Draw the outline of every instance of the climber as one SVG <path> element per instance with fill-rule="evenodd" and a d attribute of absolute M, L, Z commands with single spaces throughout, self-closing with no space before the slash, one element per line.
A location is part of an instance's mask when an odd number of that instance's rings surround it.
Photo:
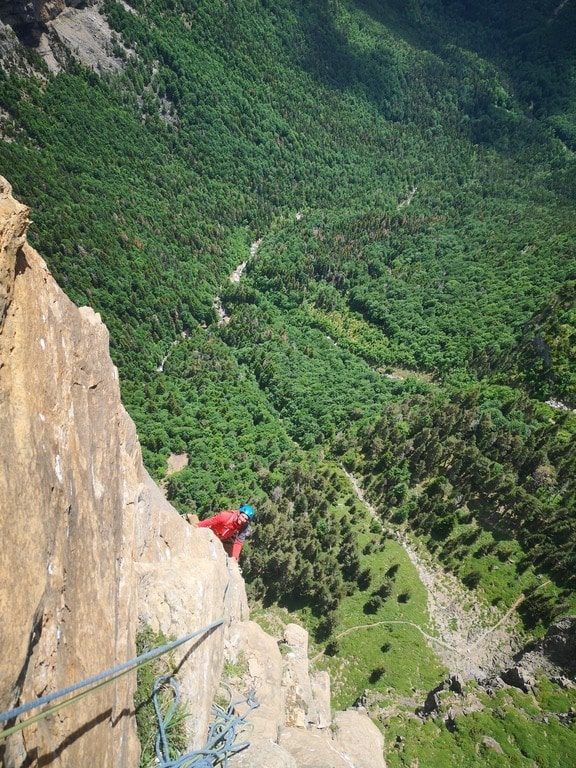
<path fill-rule="evenodd" d="M 198 527 L 209 527 L 213 532 L 222 542 L 228 555 L 237 560 L 238 560 L 244 542 L 252 533 L 250 522 L 255 517 L 255 511 L 254 507 L 248 504 L 242 504 L 238 510 L 224 510 L 209 518 L 198 523 Z"/>

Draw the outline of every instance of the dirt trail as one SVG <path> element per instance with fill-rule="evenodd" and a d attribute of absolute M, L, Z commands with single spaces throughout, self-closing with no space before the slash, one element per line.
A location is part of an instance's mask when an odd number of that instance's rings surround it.
<path fill-rule="evenodd" d="M 433 638 L 418 627 L 451 673 L 458 673 L 466 679 L 488 676 L 494 669 L 500 669 L 510 664 L 512 656 L 519 646 L 514 630 L 515 622 L 514 611 L 524 599 L 522 595 L 503 616 L 496 608 L 480 603 L 474 592 L 465 588 L 458 578 L 447 572 L 432 560 L 430 556 L 419 551 L 406 533 L 396 528 L 391 532 L 407 553 L 428 593 L 428 610 L 431 622 L 439 637 Z M 356 478 L 345 472 L 357 496 L 377 521 L 382 524 L 374 508 L 365 498 L 363 491 Z"/>
<path fill-rule="evenodd" d="M 376 622 L 353 626 L 337 634 L 333 639 L 337 640 L 356 631 L 384 625 L 405 625 L 410 626 L 415 629 L 426 638 L 429 643 L 435 645 L 444 646 L 448 651 L 457 652 L 457 649 L 453 648 L 445 643 L 439 638 L 431 635 L 426 632 L 419 626 L 413 622 L 400 620 L 383 620 Z M 311 663 L 318 661 L 324 654 L 324 649 L 311 659 Z"/>

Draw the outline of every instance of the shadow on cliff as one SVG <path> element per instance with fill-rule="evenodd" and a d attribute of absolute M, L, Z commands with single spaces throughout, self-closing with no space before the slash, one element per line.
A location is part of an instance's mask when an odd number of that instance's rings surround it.
<path fill-rule="evenodd" d="M 112 708 L 110 707 L 103 711 L 71 733 L 54 749 L 49 752 L 40 754 L 39 750 L 36 747 L 28 752 L 26 759 L 22 764 L 21 768 L 45 768 L 61 758 L 66 749 L 95 727 L 103 723 L 111 718 Z M 134 715 L 132 711 L 125 709 L 117 716 L 113 724 L 117 724 L 123 717 Z"/>
<path fill-rule="evenodd" d="M 177 675 L 182 667 L 198 648 L 216 631 L 222 628 L 219 624 L 219 626 L 213 627 L 202 635 L 191 645 L 175 668 L 172 674 Z"/>

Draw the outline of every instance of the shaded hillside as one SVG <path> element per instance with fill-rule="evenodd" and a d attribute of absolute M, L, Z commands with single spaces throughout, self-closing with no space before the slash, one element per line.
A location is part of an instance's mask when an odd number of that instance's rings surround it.
<path fill-rule="evenodd" d="M 541 399 L 549 398 L 554 401 L 559 401 L 559 407 L 576 408 L 576 282 L 570 279 L 530 322 L 525 329 L 516 364 L 520 372 L 521 380 L 533 395 Z"/>

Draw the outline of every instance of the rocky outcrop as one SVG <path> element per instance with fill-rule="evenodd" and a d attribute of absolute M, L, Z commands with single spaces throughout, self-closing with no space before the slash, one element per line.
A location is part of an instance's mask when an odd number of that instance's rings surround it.
<path fill-rule="evenodd" d="M 367 715 L 356 710 L 337 712 L 332 718 L 330 708 L 330 682 L 327 673 L 311 673 L 307 654 L 308 634 L 304 629 L 294 624 L 287 625 L 280 643 L 276 642 L 257 625 L 251 622 L 232 627 L 226 655 L 230 662 L 241 667 L 236 677 L 229 681 L 236 698 L 241 698 L 241 691 L 253 690 L 261 706 L 250 715 L 250 749 L 234 757 L 229 764 L 235 768 L 347 768 L 384 768 L 383 748 L 384 744 L 381 733 Z"/>
<path fill-rule="evenodd" d="M 318 715 L 309 672 L 308 649 L 308 633 L 302 628 L 295 624 L 290 624 L 285 628 L 284 640 L 288 649 L 285 658 L 283 677 L 283 684 L 286 700 L 286 725 L 306 728 L 308 724 L 318 724 Z"/>
<path fill-rule="evenodd" d="M 386 768 L 383 756 L 384 742 L 383 736 L 375 725 L 366 715 L 355 710 L 335 713 L 331 730 L 287 728 L 282 734 L 280 745 L 294 757 L 299 768 Z"/>
<path fill-rule="evenodd" d="M 97 72 L 113 72 L 123 68 L 123 59 L 116 55 L 112 50 L 122 51 L 124 56 L 130 55 L 128 51 L 120 42 L 118 36 L 114 36 L 109 24 L 97 5 L 91 7 L 81 8 L 67 8 L 46 25 L 38 39 L 37 48 L 38 52 L 44 59 L 50 71 L 57 72 L 66 67 L 67 60 L 71 57 L 87 67 Z"/>
<path fill-rule="evenodd" d="M 561 675 L 576 676 L 576 616 L 568 616 L 553 622 L 549 628 L 544 638 L 533 644 L 515 657 L 517 664 L 525 670 L 527 674 L 534 674 L 538 669 L 550 675 Z"/>
<path fill-rule="evenodd" d="M 48 21 L 54 18 L 63 11 L 66 6 L 65 0 L 9 0 L 3 3 L 0 16 L 3 22 L 11 26 L 22 40 L 27 44 L 32 45 L 37 44 L 38 40 Z"/>
<path fill-rule="evenodd" d="M 576 675 L 576 617 L 568 616 L 553 622 L 543 639 L 531 642 L 520 652 L 514 656 L 514 664 L 501 671 L 495 676 L 479 681 L 480 685 L 490 694 L 505 684 L 519 689 L 526 693 L 534 693 L 537 687 L 537 676 L 543 674 L 557 684 L 564 688 L 576 687 L 570 678 Z"/>
<path fill-rule="evenodd" d="M 7 72 L 13 69 L 18 69 L 23 73 L 27 71 L 27 67 L 19 54 L 20 44 L 11 26 L 2 22 L 0 17 L 0 69 Z M 5 120 L 6 113 L 0 116 L 0 128 Z M 4 131 L 2 130 L 3 139 L 4 137 Z"/>
<path fill-rule="evenodd" d="M 35 0 L 29 3 L 22 0 L 11 0 L 0 5 L 0 52 L 8 54 L 13 66 L 29 70 L 25 57 L 18 54 L 15 48 L 15 39 L 19 40 L 24 46 L 35 48 L 51 72 L 56 73 L 66 68 L 68 61 L 73 59 L 97 72 L 108 72 L 122 69 L 124 59 L 133 53 L 122 45 L 118 35 L 114 35 L 103 13 L 101 0 L 88 3 L 72 0 Z M 2 61 L 2 66 L 8 68 L 11 62 Z M 125 2 L 125 9 L 134 12 Z"/>
<path fill-rule="evenodd" d="M 515 666 L 505 670 L 500 673 L 501 678 L 507 685 L 518 688 L 525 693 L 529 693 L 535 690 L 535 680 L 527 674 L 521 667 Z"/>

